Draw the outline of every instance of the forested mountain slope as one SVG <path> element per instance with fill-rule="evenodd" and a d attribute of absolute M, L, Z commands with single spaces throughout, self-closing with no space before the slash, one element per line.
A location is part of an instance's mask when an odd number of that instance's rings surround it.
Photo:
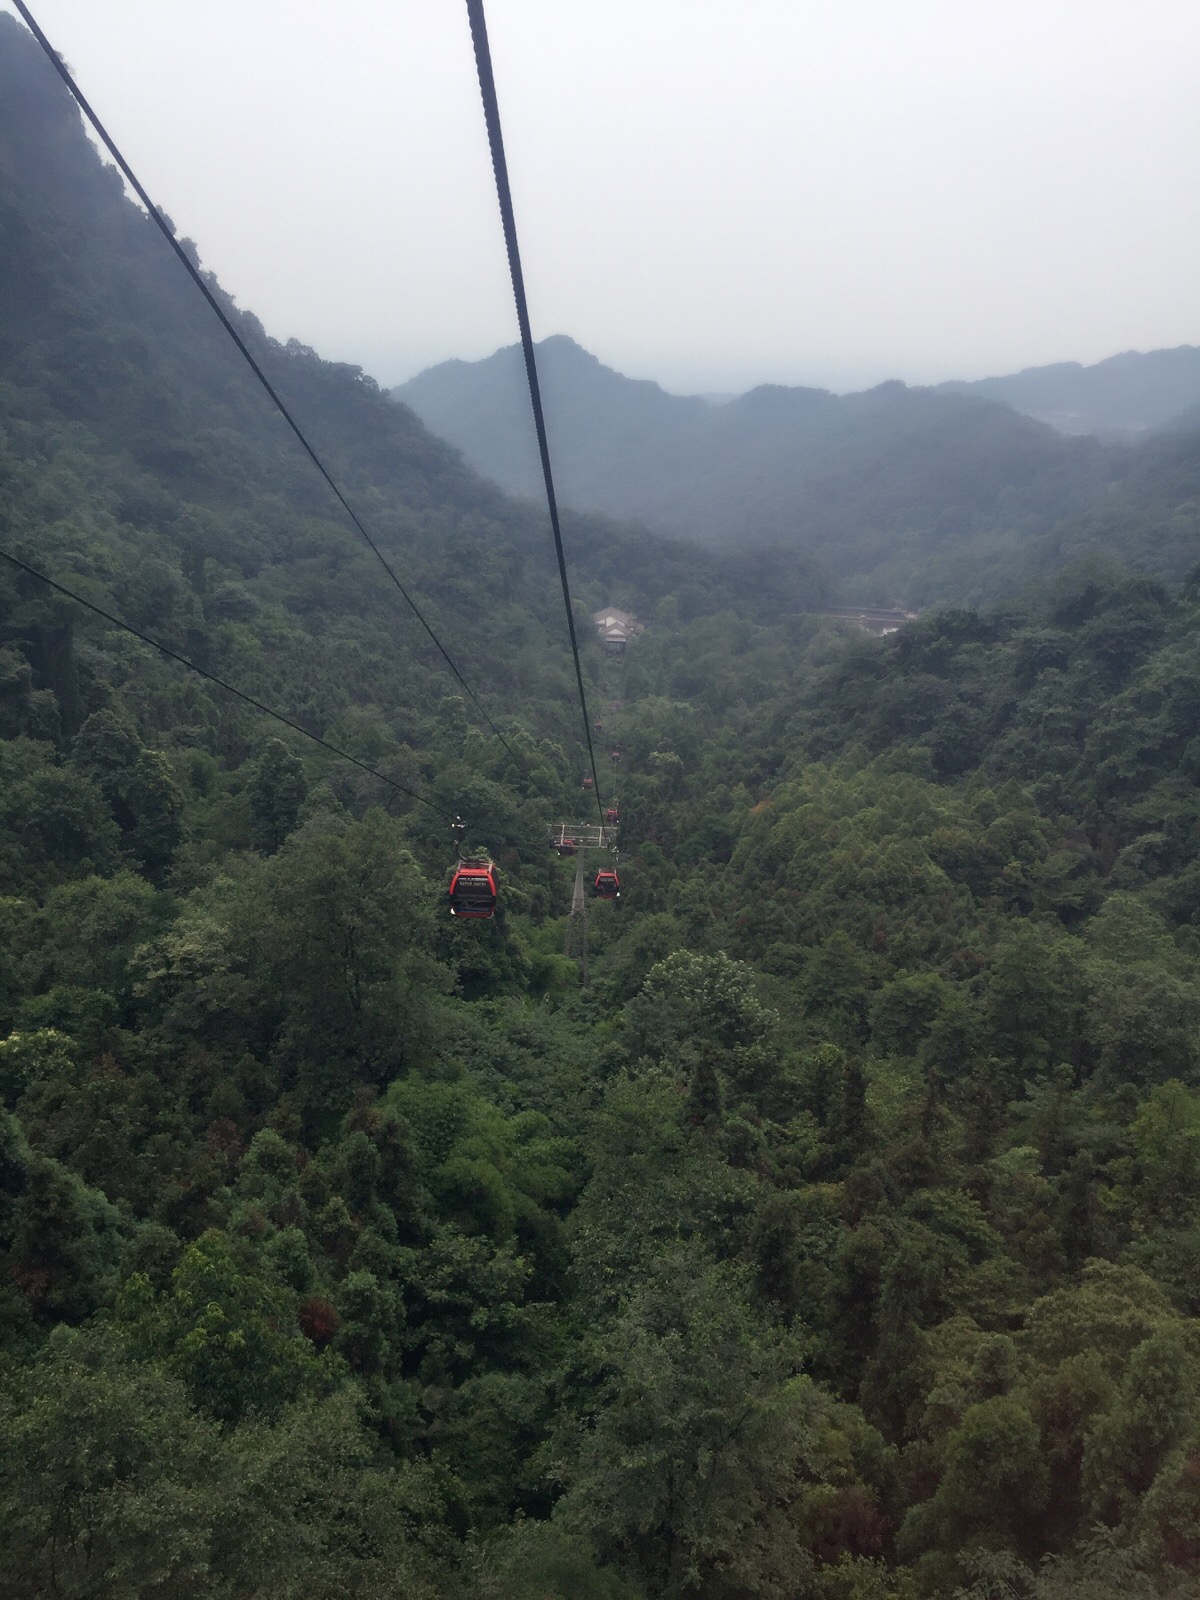
<path fill-rule="evenodd" d="M 112 525 L 126 541 L 152 541 L 156 558 L 179 566 L 192 593 L 178 603 L 223 606 L 241 623 L 251 600 L 228 589 L 268 572 L 271 595 L 301 620 L 321 612 L 326 584 L 338 573 L 346 584 L 333 599 L 344 619 L 400 641 L 422 667 L 439 658 L 342 516 L 329 492 L 148 220 L 122 197 L 117 173 L 101 164 L 83 135 L 75 112 L 16 24 L 8 21 L 0 80 L 0 264 L 7 290 L 0 322 L 0 402 L 19 423 L 10 437 L 10 486 L 38 459 L 69 475 L 73 445 L 102 460 Z M 225 300 L 247 342 L 388 553 L 398 560 L 462 662 L 486 680 L 515 653 L 498 645 L 522 640 L 529 605 L 546 618 L 558 604 L 544 517 L 499 495 L 356 368 L 328 364 L 295 340 L 282 347 Z M 824 598 L 829 586 L 803 559 L 758 563 L 766 579 L 648 538 L 643 530 L 578 520 L 571 545 L 584 600 L 645 604 L 668 590 L 702 612 L 740 583 L 794 605 Z M 454 609 L 465 584 L 489 596 L 464 628 Z M 179 644 L 166 613 L 153 619 Z M 39 552 L 52 561 L 57 534 Z M 502 677 L 492 687 L 507 694 L 512 684 Z"/>
<path fill-rule="evenodd" d="M 619 744 L 623 901 L 591 908 L 592 984 L 561 954 L 573 867 L 546 850 L 547 824 L 580 804 L 574 691 L 540 518 L 485 484 L 356 373 L 249 334 L 498 716 L 516 759 L 484 733 L 376 564 L 347 534 L 192 302 L 145 220 L 118 195 L 22 30 L 0 17 L 0 518 L 26 557 L 420 793 L 432 811 L 245 710 L 119 631 L 0 570 L 0 1589 L 6 1595 L 598 1600 L 1116 1600 L 1191 1596 L 1200 1564 L 1200 1001 L 1197 591 L 1079 565 L 1025 611 L 935 613 L 879 644 L 802 613 L 816 581 L 775 555 L 733 566 L 594 518 L 569 529 L 582 595 L 634 605 L 649 625 L 618 666 L 583 635 L 592 710 Z M 1189 457 L 1165 452 L 1105 502 L 1106 539 L 1169 526 L 1184 560 Z M 449 818 L 459 811 L 502 869 L 499 915 L 472 925 L 448 917 Z"/>
<path fill-rule="evenodd" d="M 1200 380 L 1192 348 L 1117 357 L 1089 369 L 1067 364 L 994 380 L 913 390 L 894 382 L 855 396 L 767 385 L 722 405 L 667 394 L 655 384 L 625 379 L 560 335 L 540 345 L 563 496 L 569 503 L 641 518 L 655 528 L 741 552 L 762 545 L 801 550 L 820 560 L 858 600 L 913 604 L 1011 599 L 1028 580 L 1082 549 L 1115 557 L 1174 581 L 1186 571 L 1196 527 L 1195 464 L 1200 458 L 1200 430 L 1187 403 Z M 478 363 L 447 362 L 391 392 L 414 407 L 433 431 L 457 445 L 480 471 L 517 493 L 534 494 L 540 481 L 536 452 L 522 423 L 526 402 L 519 350 L 514 345 Z M 1134 448 L 1102 448 L 1094 438 L 1063 439 L 1041 422 L 1017 413 L 1068 403 L 1091 406 L 1096 431 L 1114 439 L 1157 427 L 1164 433 Z M 1101 420 L 1129 418 L 1133 406 L 1143 420 L 1138 428 Z"/>
<path fill-rule="evenodd" d="M 1127 351 L 1088 366 L 1072 361 L 1025 369 L 1017 373 L 968 382 L 958 381 L 938 385 L 939 391 L 962 393 L 998 401 L 1048 422 L 1067 434 L 1091 434 L 1108 439 L 1130 439 L 1165 426 L 1200 404 L 1200 350 L 1191 345 L 1145 352 Z"/>
<path fill-rule="evenodd" d="M 1003 405 L 889 383 L 862 394 L 839 397 L 820 390 L 763 386 L 720 406 L 667 394 L 655 385 L 622 378 L 562 336 L 539 346 L 563 497 L 568 504 L 639 518 L 662 531 L 736 549 L 779 543 L 813 553 L 842 577 L 861 577 L 860 588 L 916 603 L 947 595 L 927 570 L 927 558 L 948 551 L 972 552 L 980 540 L 1019 529 L 1023 546 L 1099 494 L 1109 469 L 1094 441 L 1068 439 Z M 451 362 L 429 370 L 393 391 L 479 468 L 513 491 L 533 495 L 539 480 L 536 456 L 520 430 L 524 379 L 519 349 L 513 345 L 478 363 Z"/>

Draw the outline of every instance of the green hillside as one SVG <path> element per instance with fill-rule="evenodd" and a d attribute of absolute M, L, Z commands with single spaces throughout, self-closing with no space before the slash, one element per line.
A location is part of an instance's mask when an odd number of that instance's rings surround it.
<path fill-rule="evenodd" d="M 5 1596 L 569 1600 L 1186 1600 L 1200 1570 L 1200 588 L 1190 443 L 1164 438 L 1080 521 L 1045 533 L 1059 572 L 1020 608 L 934 612 L 878 643 L 810 613 L 838 593 L 813 564 L 776 550 L 733 559 L 584 515 L 566 529 L 579 606 L 624 604 L 648 625 L 616 663 L 580 623 L 605 794 L 620 805 L 622 902 L 590 905 L 591 983 L 563 953 L 574 866 L 547 849 L 548 824 L 581 808 L 577 704 L 544 516 L 485 482 L 357 371 L 241 327 L 499 724 L 513 755 L 491 735 L 242 370 L 150 223 L 122 196 L 23 30 L 0 16 L 0 544 L 419 795 L 388 788 L 0 562 L 0 1590 Z M 502 874 L 496 918 L 456 924 L 445 901 L 456 812 Z M 1150 563 L 1165 542 L 1172 584 L 1079 552 L 1102 547 Z"/>
<path fill-rule="evenodd" d="M 996 597 L 1040 562 L 1040 541 L 1061 520 L 1100 497 L 1114 469 L 1094 440 L 1063 438 L 1051 428 L 989 400 L 889 383 L 862 394 L 839 397 L 820 390 L 764 386 L 721 405 L 667 394 L 656 385 L 622 378 L 561 335 L 539 345 L 564 500 L 569 504 L 643 520 L 660 531 L 729 549 L 779 545 L 816 556 L 863 598 L 923 604 L 935 600 Z M 391 392 L 418 412 L 431 429 L 461 449 L 474 466 L 515 493 L 534 494 L 539 480 L 536 456 L 522 430 L 524 380 L 519 351 L 514 345 L 479 363 L 450 362 L 431 369 Z M 992 570 L 995 545 L 1005 546 L 1000 571 Z M 950 573 L 943 566 L 948 553 L 958 559 Z"/>
<path fill-rule="evenodd" d="M 1111 440 L 1130 439 L 1169 426 L 1200 404 L 1200 349 L 1187 345 L 1147 352 L 1127 351 L 1088 366 L 1075 362 L 1064 362 L 970 382 L 939 384 L 940 391 L 968 394 L 1001 402 L 1046 421 L 1067 434 L 1087 433 Z"/>
<path fill-rule="evenodd" d="M 560 335 L 540 345 L 563 495 L 570 504 L 643 520 L 656 529 L 723 549 L 784 548 L 815 558 L 860 602 L 920 604 L 1006 601 L 1075 551 L 1105 553 L 1177 582 L 1188 568 L 1196 525 L 1192 483 L 1200 442 L 1189 403 L 1200 380 L 1191 348 L 1118 357 L 1088 369 L 1069 364 L 981 382 L 915 390 L 894 382 L 855 396 L 767 385 L 721 405 L 667 394 L 655 384 L 623 378 Z M 533 496 L 541 483 L 536 454 L 525 427 L 524 370 L 515 345 L 477 363 L 445 362 L 392 391 L 483 473 L 514 492 Z M 1135 448 L 1062 434 L 1026 412 L 1052 412 L 1069 404 L 1092 408 L 1073 434 L 1101 433 L 1111 440 L 1160 430 Z M 1163 540 L 1144 525 L 1147 505 L 1161 506 L 1172 528 Z M 1134 414 L 1144 417 L 1137 428 L 1111 421 Z"/>

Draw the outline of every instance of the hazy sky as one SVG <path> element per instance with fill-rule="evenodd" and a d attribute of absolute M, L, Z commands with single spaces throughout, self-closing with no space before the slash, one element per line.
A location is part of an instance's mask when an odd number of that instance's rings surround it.
<path fill-rule="evenodd" d="M 535 336 L 565 331 L 617 369 L 681 391 L 741 390 L 764 381 L 858 388 L 895 375 L 912 382 L 985 375 L 1066 358 L 1090 362 L 1121 350 L 1200 342 L 1200 0 L 489 0 L 489 26 Z M 30 0 L 32 9 L 148 188 L 231 292 L 279 337 L 296 337 L 391 384 L 449 356 L 474 359 L 517 337 L 463 0 Z"/>

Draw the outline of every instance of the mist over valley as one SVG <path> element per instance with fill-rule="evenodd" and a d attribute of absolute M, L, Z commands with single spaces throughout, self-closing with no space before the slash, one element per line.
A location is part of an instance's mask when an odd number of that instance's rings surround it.
<path fill-rule="evenodd" d="M 518 353 L 437 366 L 390 395 L 361 367 L 281 336 L 199 267 L 242 352 L 91 140 L 55 68 L 25 27 L 0 13 L 0 1593 L 18 1599 L 743 1600 L 1192 1600 L 1200 1567 L 1200 435 L 1192 346 L 924 389 L 893 381 L 856 393 L 767 385 L 716 401 L 626 379 L 562 336 L 537 347 L 562 513 L 563 567 L 552 542 Z"/>
<path fill-rule="evenodd" d="M 653 382 L 623 378 L 561 334 L 538 345 L 559 493 L 567 504 L 641 522 L 659 532 L 729 551 L 769 546 L 806 553 L 855 599 L 990 602 L 1014 594 L 1028 579 L 1084 549 L 1099 550 L 1166 576 L 1181 577 L 1191 557 L 1174 536 L 1160 548 L 1148 528 L 1114 539 L 1112 518 L 1099 514 L 1132 483 L 1137 497 L 1149 464 L 1178 452 L 1169 435 L 1194 431 L 1200 395 L 1200 351 L 1193 348 L 1121 356 L 1087 369 L 1071 363 L 975 383 L 913 389 L 895 380 L 857 395 L 766 385 L 721 402 L 669 394 Z M 519 347 L 511 346 L 480 362 L 444 362 L 391 391 L 478 469 L 510 492 L 532 498 L 541 493 L 541 469 L 526 418 L 527 388 Z M 1054 427 L 1045 418 L 1051 411 L 1070 426 Z M 1195 516 L 1182 489 L 1183 517 Z"/>

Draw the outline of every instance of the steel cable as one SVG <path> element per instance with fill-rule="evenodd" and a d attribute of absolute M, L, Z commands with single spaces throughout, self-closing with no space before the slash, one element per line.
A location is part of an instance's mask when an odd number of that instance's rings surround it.
<path fill-rule="evenodd" d="M 382 773 L 302 726 L 291 718 L 267 705 L 158 640 L 64 585 L 7 550 L 0 548 L 0 558 L 80 606 L 120 629 L 260 712 L 275 720 L 339 758 L 348 762 L 382 783 L 406 795 L 441 817 L 449 815 L 417 792 Z"/>
<path fill-rule="evenodd" d="M 511 278 L 545 488 L 576 675 L 584 731 L 600 823 L 604 826 L 604 815 L 573 612 L 527 302 L 485 18 L 482 0 L 466 0 Z"/>
<path fill-rule="evenodd" d="M 187 272 L 359 534 L 376 557 L 488 727 L 520 769 L 524 766 L 477 696 L 334 479 L 197 268 L 146 191 L 23 0 L 14 0 L 16 8 L 106 149 Z"/>

